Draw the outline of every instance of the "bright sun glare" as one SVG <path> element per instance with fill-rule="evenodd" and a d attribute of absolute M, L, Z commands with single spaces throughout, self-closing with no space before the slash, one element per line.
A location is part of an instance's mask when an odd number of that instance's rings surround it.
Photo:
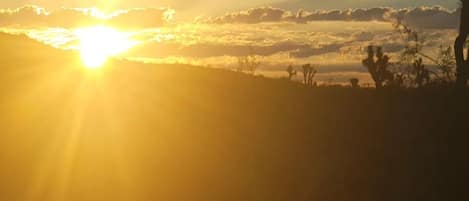
<path fill-rule="evenodd" d="M 137 42 L 130 39 L 130 35 L 126 33 L 121 32 L 109 27 L 99 26 L 86 28 L 78 29 L 74 31 L 80 42 L 79 47 L 80 55 L 85 67 L 93 69 L 98 68 L 103 66 L 104 64 L 110 57 L 115 56 L 128 50 L 133 46 L 137 44 Z"/>

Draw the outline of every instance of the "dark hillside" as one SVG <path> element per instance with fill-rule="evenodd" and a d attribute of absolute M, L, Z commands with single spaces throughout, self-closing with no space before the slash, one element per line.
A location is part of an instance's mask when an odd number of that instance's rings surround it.
<path fill-rule="evenodd" d="M 87 70 L 78 66 L 76 60 L 58 56 L 43 61 L 7 59 L 0 81 L 0 193 L 2 200 L 130 201 L 150 200 L 173 201 L 375 201 L 457 200 L 465 200 L 462 196 L 465 191 L 467 175 L 468 132 L 469 93 L 447 89 L 431 89 L 376 92 L 372 89 L 322 88 L 309 89 L 295 83 L 258 77 L 227 71 L 179 65 L 170 66 L 150 65 L 119 61 L 111 62 L 102 70 Z M 15 43 L 2 47 L 10 50 Z M 55 51 L 45 47 L 43 51 Z"/>

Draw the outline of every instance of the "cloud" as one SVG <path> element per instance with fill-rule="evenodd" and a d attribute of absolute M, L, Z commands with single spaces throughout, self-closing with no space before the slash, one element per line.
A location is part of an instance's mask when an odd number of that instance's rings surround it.
<path fill-rule="evenodd" d="M 438 6 L 431 7 L 420 7 L 412 9 L 404 9 L 394 10 L 388 13 L 386 18 L 389 20 L 396 19 L 401 19 L 408 25 L 417 27 L 422 28 L 445 29 L 452 29 L 457 28 L 459 23 L 460 17 L 460 9 L 452 11 L 442 7 Z"/>
<path fill-rule="evenodd" d="M 255 54 L 261 56 L 270 56 L 282 52 L 294 51 L 300 49 L 308 48 L 310 45 L 289 41 L 282 42 L 278 42 L 274 44 L 265 46 L 257 45 L 226 44 L 218 43 L 198 43 L 190 45 L 183 45 L 175 43 L 150 43 L 134 49 L 131 54 L 137 55 L 166 57 L 169 56 L 180 56 L 196 58 L 200 58 L 224 56 L 231 56 L 235 57 L 246 56 L 251 54 Z M 154 52 L 158 55 L 153 55 L 152 52 Z M 151 50 L 159 50 L 156 52 Z"/>
<path fill-rule="evenodd" d="M 440 5 L 451 9 L 457 8 L 458 0 L 326 0 L 328 1 L 320 0 L 285 0 L 278 3 L 270 4 L 275 7 L 292 9 L 296 10 L 301 8 L 310 10 L 319 9 L 345 9 L 354 7 L 355 8 L 365 8 L 382 7 L 405 8 L 420 6 L 425 6 Z"/>
<path fill-rule="evenodd" d="M 285 10 L 277 8 L 267 7 L 262 7 L 258 8 L 255 8 L 244 11 L 237 12 L 233 13 L 229 13 L 223 16 L 217 17 L 210 20 L 211 22 L 223 24 L 224 23 L 249 23 L 272 22 L 283 21 L 292 15 L 291 13 Z"/>
<path fill-rule="evenodd" d="M 45 9 L 37 6 L 25 6 L 17 9 L 8 9 L 0 10 L 0 26 L 39 27 L 56 27 L 73 28 L 81 26 L 99 25 L 113 25 L 122 28 L 143 28 L 158 27 L 162 26 L 172 19 L 175 10 L 163 8 L 153 8 L 131 9 L 117 11 L 110 14 L 102 13 L 95 9 L 73 8 L 63 8 L 49 12 Z"/>
<path fill-rule="evenodd" d="M 372 8 L 368 9 L 357 9 L 335 10 L 323 10 L 312 12 L 302 10 L 298 11 L 294 17 L 288 18 L 286 20 L 292 21 L 300 23 L 306 23 L 312 21 L 374 21 L 372 20 L 379 21 L 385 21 L 384 17 L 386 13 L 393 9 L 390 8 Z"/>
<path fill-rule="evenodd" d="M 232 23 L 245 23 L 250 24 L 268 22 L 279 22 L 283 21 L 299 23 L 306 23 L 316 21 L 374 21 L 393 22 L 399 18 L 405 23 L 418 28 L 449 29 L 456 28 L 459 21 L 460 10 L 449 10 L 440 6 L 434 6 L 432 7 L 424 7 L 397 9 L 388 7 L 384 7 L 361 9 L 327 10 L 308 11 L 301 9 L 296 13 L 286 10 L 278 8 L 268 7 L 253 8 L 248 10 L 238 12 L 228 13 L 224 15 L 208 19 L 204 22 L 221 24 Z"/>
<path fill-rule="evenodd" d="M 108 23 L 119 27 L 132 28 L 146 28 L 159 27 L 172 20 L 175 13 L 175 11 L 171 9 L 142 8 L 140 9 L 131 9 L 122 11 L 109 19 Z"/>
<path fill-rule="evenodd" d="M 324 46 L 316 47 L 311 47 L 311 46 L 300 48 L 297 50 L 290 53 L 291 58 L 292 57 L 299 58 L 307 58 L 313 56 L 325 54 L 330 53 L 338 53 L 341 49 L 341 48 L 345 46 L 347 44 L 343 44 L 335 43 L 334 44 L 322 45 Z"/>

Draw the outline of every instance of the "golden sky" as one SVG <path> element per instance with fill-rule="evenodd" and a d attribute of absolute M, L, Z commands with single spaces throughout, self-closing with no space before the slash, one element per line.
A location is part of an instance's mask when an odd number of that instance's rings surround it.
<path fill-rule="evenodd" d="M 122 9 L 140 7 L 171 7 L 178 10 L 183 10 L 189 12 L 207 14 L 224 12 L 237 9 L 243 9 L 251 7 L 264 6 L 269 5 L 291 9 L 326 9 L 337 8 L 341 9 L 346 8 L 360 8 L 386 6 L 395 7 L 414 7 L 421 6 L 440 5 L 449 8 L 457 8 L 457 0 L 331 0 L 327 1 L 319 0 L 252 0 L 248 1 L 230 0 L 141 0 L 1 0 L 0 7 L 5 8 L 10 8 L 19 7 L 28 4 L 32 4 L 37 5 L 51 9 L 63 7 L 97 7 L 104 10 Z"/>

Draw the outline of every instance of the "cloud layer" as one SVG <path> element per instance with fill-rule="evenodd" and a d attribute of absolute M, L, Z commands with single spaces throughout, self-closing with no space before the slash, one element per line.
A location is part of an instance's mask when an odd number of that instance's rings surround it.
<path fill-rule="evenodd" d="M 328 10 L 309 11 L 301 10 L 295 13 L 284 9 L 268 7 L 253 8 L 248 10 L 230 13 L 209 19 L 205 22 L 222 24 L 231 23 L 246 23 L 250 24 L 268 22 L 278 22 L 285 21 L 299 23 L 306 23 L 316 21 L 376 21 L 391 22 L 400 19 L 411 26 L 422 28 L 447 29 L 456 28 L 459 21 L 460 10 L 451 10 L 439 6 L 425 7 L 398 9 L 385 7 L 362 9 Z"/>
<path fill-rule="evenodd" d="M 116 11 L 116 12 L 109 14 L 100 13 L 98 10 L 92 9 L 64 8 L 49 12 L 43 8 L 36 6 L 26 6 L 16 9 L 8 9 L 0 10 L 0 26 L 38 27 L 57 27 L 72 28 L 82 26 L 101 24 L 106 25 L 111 25 L 123 28 L 141 28 L 158 27 L 163 25 L 171 19 L 174 11 L 170 9 L 158 8 L 132 9 Z"/>
<path fill-rule="evenodd" d="M 146 32 L 144 37 L 140 37 L 144 42 L 128 54 L 133 57 L 159 58 L 172 57 L 178 57 L 198 59 L 207 59 L 217 57 L 229 57 L 234 58 L 254 54 L 269 59 L 273 62 L 285 61 L 294 63 L 307 61 L 326 62 L 350 61 L 359 63 L 364 55 L 364 49 L 370 44 L 382 46 L 387 53 L 394 55 L 393 59 L 397 58 L 399 54 L 404 48 L 405 44 L 401 35 L 393 30 L 392 26 L 388 23 L 378 22 L 347 22 L 333 21 L 327 22 L 321 21 L 304 24 L 288 22 L 278 23 L 244 24 L 202 24 L 191 26 L 183 26 L 161 29 L 156 32 Z M 421 31 L 421 36 L 426 39 L 424 51 L 431 55 L 442 45 L 447 46 L 453 43 L 456 31 L 452 30 Z"/>
<path fill-rule="evenodd" d="M 405 23 L 413 27 L 439 29 L 450 29 L 457 28 L 460 14 L 460 10 L 450 10 L 437 5 L 432 7 L 423 7 L 398 9 L 387 7 L 382 7 L 362 9 L 324 10 L 309 11 L 302 9 L 294 13 L 285 9 L 269 7 L 262 7 L 249 9 L 244 11 L 230 13 L 220 16 L 198 21 L 204 23 L 229 24 L 253 24 L 269 22 L 283 22 L 306 23 L 317 21 L 371 21 L 392 22 L 399 18 Z M 16 9 L 8 9 L 0 10 L 0 26 L 15 26 L 34 27 L 40 26 L 47 27 L 72 27 L 101 24 L 117 26 L 123 28 L 152 28 L 162 26 L 170 20 L 175 12 L 174 10 L 162 8 L 147 8 L 120 10 L 109 14 L 104 14 L 95 9 L 63 8 L 52 11 L 48 11 L 43 8 L 36 6 L 27 6 Z"/>

